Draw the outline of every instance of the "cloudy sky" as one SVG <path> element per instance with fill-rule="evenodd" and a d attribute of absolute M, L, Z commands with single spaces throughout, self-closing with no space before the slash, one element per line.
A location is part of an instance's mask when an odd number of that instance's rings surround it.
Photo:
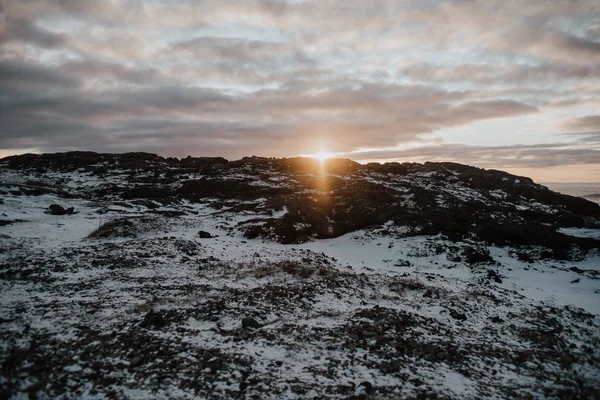
<path fill-rule="evenodd" d="M 204 0 L 190 1 L 146 0 L 0 0 L 0 156 L 26 152 L 52 152 L 78 149 L 106 152 L 147 151 L 167 156 L 223 156 L 232 160 L 247 155 L 286 157 L 327 151 L 359 161 L 452 161 L 528 175 L 539 181 L 600 181 L 600 3 L 596 0 L 469 0 L 449 1 L 427 0 Z"/>

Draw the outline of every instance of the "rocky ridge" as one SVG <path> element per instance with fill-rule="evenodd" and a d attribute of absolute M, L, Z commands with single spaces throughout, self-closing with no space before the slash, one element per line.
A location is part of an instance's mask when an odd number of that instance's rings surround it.
<path fill-rule="evenodd" d="M 245 222 L 237 227 L 248 238 L 268 238 L 284 244 L 300 243 L 315 239 L 334 238 L 359 229 L 382 225 L 390 221 L 396 226 L 406 227 L 406 235 L 430 235 L 441 234 L 453 240 L 469 238 L 497 245 L 541 246 L 549 250 L 548 258 L 569 258 L 573 249 L 589 250 L 598 247 L 597 241 L 560 234 L 559 228 L 600 228 L 600 205 L 581 198 L 556 193 L 526 177 L 515 176 L 502 171 L 486 170 L 454 163 L 394 163 L 361 165 L 346 159 L 335 159 L 324 162 L 306 158 L 276 159 L 249 157 L 230 162 L 222 158 L 167 158 L 145 153 L 105 154 L 86 152 L 72 152 L 41 155 L 25 155 L 5 158 L 1 163 L 8 168 L 42 174 L 46 172 L 57 174 L 73 172 L 96 178 L 96 184 L 65 188 L 65 177 L 47 181 L 42 185 L 24 185 L 19 189 L 27 194 L 55 193 L 61 197 L 83 197 L 107 201 L 137 200 L 151 206 L 175 204 L 182 201 L 197 202 L 212 200 L 215 207 L 226 207 L 228 203 L 266 199 L 262 204 L 234 205 L 242 211 L 286 211 L 280 218 L 261 218 Z M 122 179 L 102 181 L 108 174 Z"/>

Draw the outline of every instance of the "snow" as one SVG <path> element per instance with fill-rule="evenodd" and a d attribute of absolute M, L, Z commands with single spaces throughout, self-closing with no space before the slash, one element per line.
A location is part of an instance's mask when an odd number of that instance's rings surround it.
<path fill-rule="evenodd" d="M 580 279 L 581 275 L 571 271 L 567 268 L 575 266 L 582 269 L 587 269 L 591 266 L 600 267 L 600 256 L 594 256 L 583 262 L 570 262 L 566 263 L 548 262 L 535 262 L 531 264 L 524 264 L 510 257 L 505 249 L 493 248 L 491 253 L 495 259 L 499 260 L 505 267 L 503 271 L 504 278 L 503 287 L 513 290 L 517 293 L 530 299 L 543 301 L 544 303 L 559 306 L 572 306 L 600 316 L 600 285 L 597 279 L 582 279 L 576 283 L 572 283 L 575 279 Z"/>
<path fill-rule="evenodd" d="M 577 228 L 559 228 L 559 232 L 566 235 L 583 238 L 589 238 L 600 239 L 600 229 Z"/>

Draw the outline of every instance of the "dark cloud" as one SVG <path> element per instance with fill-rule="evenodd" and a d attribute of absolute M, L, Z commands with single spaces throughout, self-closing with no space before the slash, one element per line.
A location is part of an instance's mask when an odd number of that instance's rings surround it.
<path fill-rule="evenodd" d="M 566 136 L 577 137 L 578 142 L 589 145 L 600 145 L 600 115 L 591 115 L 583 117 L 575 118 L 570 119 L 563 124 L 563 128 L 569 132 Z"/>
<path fill-rule="evenodd" d="M 5 124 L 3 137 L 9 138 L 25 136 L 24 126 L 28 127 L 30 138 L 47 136 L 50 117 L 53 125 L 65 124 L 65 131 L 82 130 L 82 125 L 111 127 L 104 135 L 124 137 L 120 133 L 129 132 L 130 138 L 159 137 L 168 142 L 168 136 L 209 141 L 219 137 L 228 138 L 234 142 L 227 150 L 235 149 L 239 157 L 250 151 L 260 150 L 274 155 L 277 151 L 292 156 L 295 151 L 312 152 L 317 141 L 326 141 L 332 151 L 348 151 L 358 147 L 387 146 L 445 127 L 460 125 L 479 120 L 536 112 L 535 107 L 512 100 L 472 101 L 468 92 L 449 92 L 422 85 L 363 84 L 345 82 L 322 91 L 311 86 L 258 91 L 250 94 L 225 94 L 222 90 L 171 85 L 155 85 L 135 89 L 92 91 L 70 91 L 48 94 L 22 88 L 2 111 Z M 150 118 L 144 127 L 136 132 L 134 124 L 127 124 L 141 118 Z M 158 114 L 162 117 L 161 123 L 153 125 L 152 119 Z M 38 115 L 49 116 L 36 125 Z M 267 132 L 280 132 L 275 139 Z M 172 123 L 164 125 L 169 118 Z M 85 137 L 79 140 L 85 144 Z"/>
<path fill-rule="evenodd" d="M 38 26 L 32 21 L 25 19 L 14 19 L 9 17 L 4 19 L 4 23 L 0 27 L 0 45 L 11 42 L 19 42 L 31 44 L 45 48 L 58 48 L 65 45 L 67 39 L 65 35 L 55 33 Z"/>
<path fill-rule="evenodd" d="M 574 36 L 566 35 L 561 35 L 556 38 L 558 48 L 580 57 L 591 58 L 596 58 L 600 57 L 600 42 Z"/>
<path fill-rule="evenodd" d="M 600 115 L 590 115 L 583 117 L 575 118 L 571 119 L 564 124 L 565 128 L 571 131 L 575 131 L 579 132 L 584 131 L 600 131 Z"/>
<path fill-rule="evenodd" d="M 454 109 L 458 112 L 456 112 L 465 122 L 491 118 L 496 118 L 531 113 L 539 111 L 537 107 L 513 100 L 491 100 L 489 101 L 472 101 L 462 104 Z"/>
<path fill-rule="evenodd" d="M 59 69 L 41 64 L 23 61 L 9 60 L 0 60 L 0 87 L 17 86 L 32 86 L 37 88 L 46 87 L 76 87 L 80 85 L 80 80 L 70 75 Z"/>
<path fill-rule="evenodd" d="M 587 145 L 596 145 L 596 146 L 600 145 L 600 129 L 599 131 L 591 132 L 583 132 L 572 134 L 579 137 L 579 142 L 580 142 Z"/>
<path fill-rule="evenodd" d="M 166 86 L 157 86 L 138 90 L 108 91 L 99 93 L 87 92 L 40 93 L 34 90 L 25 90 L 15 91 L 1 112 L 8 118 L 13 113 L 20 112 L 34 116 L 38 114 L 54 115 L 64 119 L 84 121 L 91 118 L 96 118 L 101 122 L 107 122 L 111 118 L 134 118 L 142 116 L 151 116 L 158 112 L 165 112 L 182 113 L 188 111 L 201 110 L 205 113 L 218 112 L 232 102 L 232 98 L 218 91 L 200 88 L 185 88 Z M 5 124 L 5 131 L 10 131 L 11 126 Z M 35 131 L 44 131 L 42 125 Z M 40 133 L 32 132 L 33 136 Z"/>

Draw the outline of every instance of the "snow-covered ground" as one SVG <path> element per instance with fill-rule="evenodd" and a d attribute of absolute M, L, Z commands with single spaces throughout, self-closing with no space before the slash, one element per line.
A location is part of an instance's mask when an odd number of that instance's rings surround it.
<path fill-rule="evenodd" d="M 590 388 L 598 389 L 598 352 L 600 296 L 599 257 L 595 255 L 581 262 L 519 261 L 508 248 L 489 248 L 493 262 L 474 265 L 450 260 L 448 247 L 457 246 L 438 237 L 395 238 L 381 235 L 375 230 L 361 230 L 336 238 L 295 245 L 249 240 L 231 228 L 250 216 L 197 204 L 181 204 L 186 216 L 176 218 L 156 217 L 133 238 L 85 239 L 104 222 L 125 216 L 134 221 L 149 214 L 141 207 L 118 207 L 81 200 L 68 200 L 78 213 L 62 217 L 44 214 L 46 206 L 66 200 L 47 195 L 4 197 L 3 216 L 23 221 L 2 227 L 3 278 L 0 282 L 0 308 L 3 360 L 19 370 L 19 375 L 4 375 L 0 383 L 15 395 L 36 390 L 43 397 L 65 396 L 92 398 L 117 397 L 235 397 L 238 393 L 266 398 L 346 397 L 366 388 L 384 398 L 438 394 L 452 398 L 560 395 L 572 383 L 547 380 L 544 376 L 576 376 Z M 150 309 L 162 314 L 168 324 L 156 330 L 138 327 Z M 241 328 L 243 317 L 254 317 L 260 324 L 274 322 L 254 331 Z M 18 352 L 34 352 L 23 365 L 14 360 Z M 552 344 L 539 350 L 537 340 L 545 341 L 544 333 L 551 335 Z M 52 371 L 40 375 L 38 363 L 49 363 Z M 210 232 L 215 238 L 198 239 L 198 230 Z M 141 345 L 138 340 L 156 345 L 154 352 Z M 309 272 L 286 270 L 286 263 Z M 498 274 L 498 282 L 490 279 L 488 270 Z M 514 360 L 525 357 L 521 366 Z"/>

